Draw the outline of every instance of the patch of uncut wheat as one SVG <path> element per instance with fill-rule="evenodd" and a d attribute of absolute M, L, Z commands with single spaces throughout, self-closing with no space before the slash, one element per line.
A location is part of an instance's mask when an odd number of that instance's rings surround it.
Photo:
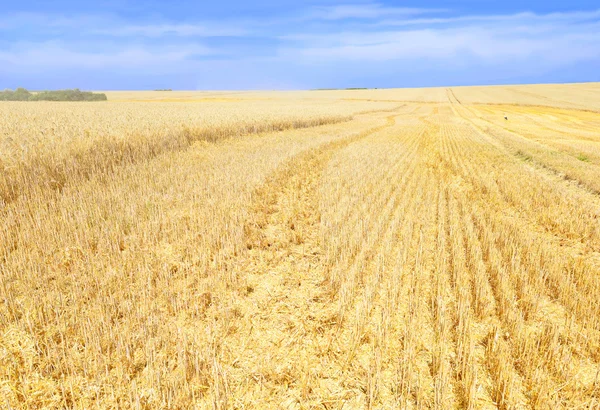
<path fill-rule="evenodd" d="M 532 85 L 531 90 L 541 94 L 552 96 L 553 95 L 564 100 L 570 100 L 583 105 L 588 109 L 593 110 L 598 110 L 600 106 L 598 103 L 597 93 L 600 88 L 600 83 L 581 83 L 579 84 L 565 84 L 543 85 Z"/>
<path fill-rule="evenodd" d="M 543 285 L 540 282 L 541 278 L 533 276 L 529 279 L 521 280 L 519 276 L 524 271 L 526 271 L 530 268 L 519 267 L 521 262 L 519 262 L 520 258 L 525 266 L 529 265 L 532 269 L 528 271 L 533 275 L 537 275 L 537 271 L 535 269 L 543 259 L 538 259 L 529 245 L 528 247 L 529 251 L 527 253 L 519 255 L 514 253 L 517 248 L 514 247 L 523 245 L 517 245 L 519 242 L 514 242 L 515 228 L 508 229 L 509 236 L 504 236 L 499 249 L 509 251 L 505 255 L 509 268 L 515 272 L 515 276 L 513 280 L 517 286 L 516 289 L 520 296 L 513 298 L 522 303 L 524 318 L 526 321 L 528 316 L 532 316 L 535 318 L 534 322 L 541 320 L 543 323 L 553 316 L 546 316 L 542 315 L 538 316 L 534 313 L 528 312 L 528 309 L 533 308 L 535 313 L 535 304 L 534 299 L 539 298 L 538 290 L 540 285 Z M 529 378 L 536 378 L 529 384 L 533 387 L 531 389 L 536 397 L 536 403 L 543 402 L 549 398 L 544 395 L 554 395 L 559 394 L 559 398 L 554 400 L 555 405 L 566 402 L 561 397 L 564 393 L 566 396 L 565 385 L 561 385 L 561 388 L 554 391 L 549 387 L 551 385 L 547 379 L 541 378 L 541 373 L 533 374 L 529 373 Z M 546 368 L 546 371 L 554 371 L 555 375 L 559 374 L 558 379 L 562 384 L 565 380 L 565 377 L 570 381 L 576 381 L 580 375 L 575 376 L 575 372 L 582 371 L 585 373 L 589 373 L 591 368 L 593 370 L 593 365 L 588 364 L 589 356 L 587 360 L 584 355 L 584 357 L 578 361 L 571 357 L 568 351 L 566 353 L 569 361 L 577 363 L 567 372 L 561 365 L 561 361 L 564 360 L 564 356 L 561 358 L 554 358 L 554 362 L 560 370 L 552 370 L 552 368 Z M 472 162 L 472 155 L 476 155 L 476 149 L 471 154 L 466 146 L 459 151 L 464 153 L 469 160 L 468 163 L 478 170 L 478 174 L 477 175 L 481 177 L 486 163 L 483 162 L 479 164 Z M 557 316 L 558 320 L 554 321 L 550 320 L 548 323 L 548 327 L 542 329 L 542 333 L 537 335 L 540 337 L 550 337 L 545 332 L 556 332 L 563 328 L 561 321 Z M 527 352 L 517 352 L 520 354 L 527 354 L 529 355 L 527 360 L 523 359 L 523 363 L 529 363 L 531 362 L 539 364 L 532 366 L 543 366 L 547 358 L 538 356 L 537 362 L 534 357 L 538 353 L 529 351 Z M 585 399 L 585 391 L 589 389 L 588 387 L 576 386 L 575 389 L 580 391 L 573 394 L 569 399 L 580 399 L 583 397 L 575 397 L 584 395 L 583 399 Z M 533 336 L 523 335 L 521 343 L 526 343 L 526 345 L 535 344 L 532 341 Z M 498 233 L 502 234 L 507 231 L 506 227 L 501 225 L 494 223 L 498 227 L 495 229 Z M 498 217 L 498 215 L 490 216 L 490 221 L 499 221 L 503 219 Z M 509 314 L 510 310 L 510 304 L 504 303 L 504 308 Z M 508 323 L 518 324 L 518 321 L 511 319 Z M 563 330 L 561 330 L 567 334 L 572 332 L 572 329 Z M 473 170 L 468 170 L 465 175 L 472 175 Z M 493 209 L 489 205 L 489 198 L 488 201 L 488 206 L 484 209 Z M 470 141 L 468 146 L 473 146 L 474 141 Z M 581 353 L 577 352 L 574 357 L 579 357 Z M 506 205 L 501 205 L 496 208 L 501 209 Z M 499 294 L 502 295 L 506 295 L 505 290 Z M 589 318 L 593 317 L 586 314 L 584 317 Z M 523 372 L 527 372 L 527 367 L 526 365 Z M 549 292 L 548 294 L 554 297 L 555 295 Z M 482 215 L 481 211 L 476 214 L 478 215 Z M 568 260 L 568 257 L 563 257 L 564 260 Z M 561 313 L 562 307 L 557 310 Z M 568 340 L 572 335 L 566 336 Z M 572 347 L 567 345 L 566 348 L 569 349 Z M 540 387 L 541 388 L 546 391 L 539 391 Z M 585 328 L 579 328 L 579 332 Z M 485 151 L 479 150 L 480 154 Z M 533 282 L 528 283 L 529 280 L 533 280 Z M 586 382 L 589 386 L 590 380 Z M 517 238 L 518 241 L 522 240 L 521 238 Z M 590 322 L 585 321 L 586 325 Z M 520 228 L 518 232 L 523 231 Z M 529 264 L 533 262 L 534 266 Z M 578 349 L 577 345 L 575 344 L 576 349 Z M 527 232 L 531 232 L 530 228 Z M 581 275 L 585 275 L 582 271 Z M 552 310 L 556 312 L 556 308 Z M 547 311 L 543 313 L 547 315 Z M 554 383 L 557 385 L 558 381 Z M 538 347 L 540 346 L 538 341 Z M 569 374 L 570 376 L 564 376 Z M 573 306 L 572 302 L 570 305 Z"/>
<path fill-rule="evenodd" d="M 558 95 L 549 95 L 545 93 L 533 92 L 535 91 L 527 87 L 510 87 L 509 91 L 515 95 L 517 103 L 525 98 L 529 99 L 530 98 L 534 101 L 539 101 L 541 105 L 556 107 L 579 108 L 584 108 L 585 106 L 578 101 L 572 101 L 566 100 Z"/>
<path fill-rule="evenodd" d="M 165 154 L 145 163 L 121 168 L 107 181 L 100 178 L 66 186 L 60 195 L 16 201 L 5 209 L 7 217 L 2 219 L 0 241 L 12 245 L 1 249 L 0 300 L 0 345 L 2 349 L 0 375 L 3 397 L 13 406 L 62 406 L 101 407 L 146 405 L 152 407 L 186 406 L 207 395 L 222 400 L 227 390 L 227 379 L 220 364 L 220 338 L 242 311 L 235 304 L 229 305 L 227 287 L 236 284 L 236 275 L 227 262 L 233 254 L 245 251 L 243 224 L 254 187 L 261 184 L 280 164 L 304 151 L 358 133 L 386 120 L 372 114 L 356 118 L 353 122 L 265 135 L 261 138 L 234 140 L 215 145 L 196 145 L 184 152 Z"/>
<path fill-rule="evenodd" d="M 565 84 L 531 85 L 522 88 L 533 93 L 551 98 L 560 101 L 568 102 L 579 105 L 580 108 L 592 110 L 596 110 L 600 109 L 600 105 L 598 103 L 597 92 L 599 85 L 598 83 L 582 83 L 578 84 Z"/>
<path fill-rule="evenodd" d="M 82 136 L 72 137 L 58 125 L 52 134 L 33 144 L 27 144 L 24 136 L 9 134 L 0 147 L 0 152 L 4 153 L 0 162 L 0 201 L 5 204 L 13 201 L 21 195 L 36 196 L 39 190 L 50 190 L 61 191 L 68 182 L 75 182 L 95 176 L 109 175 L 117 167 L 147 160 L 166 152 L 181 151 L 199 141 L 216 142 L 230 137 L 311 127 L 350 120 L 350 116 L 331 115 L 301 117 L 289 115 L 266 118 L 247 119 L 238 121 L 218 121 L 214 124 L 198 125 L 194 127 L 184 124 L 161 124 L 153 129 L 135 134 L 128 130 L 123 136 L 105 137 L 91 137 L 89 130 L 84 131 Z M 72 141 L 65 146 L 61 139 Z"/>
<path fill-rule="evenodd" d="M 452 90 L 463 104 L 505 104 L 525 106 L 544 106 L 571 109 L 600 110 L 600 105 L 597 96 L 598 83 L 587 83 L 585 84 L 550 84 L 507 86 L 498 86 L 452 87 Z"/>

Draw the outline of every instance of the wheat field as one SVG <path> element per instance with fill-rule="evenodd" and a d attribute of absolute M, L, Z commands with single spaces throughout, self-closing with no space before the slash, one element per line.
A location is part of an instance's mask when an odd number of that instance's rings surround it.
<path fill-rule="evenodd" d="M 600 409 L 600 84 L 582 84 L 380 90 L 277 92 L 106 92 L 110 101 L 94 103 L 0 102 L 0 408 L 252 409 Z"/>

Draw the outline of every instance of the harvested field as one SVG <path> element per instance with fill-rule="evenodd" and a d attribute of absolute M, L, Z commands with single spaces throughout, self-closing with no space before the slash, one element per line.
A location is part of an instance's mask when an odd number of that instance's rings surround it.
<path fill-rule="evenodd" d="M 414 409 L 591 409 L 600 407 L 600 85 L 594 84 L 564 85 L 263 93 L 106 92 L 110 101 L 99 103 L 0 103 L 0 405 L 13 408 Z"/>

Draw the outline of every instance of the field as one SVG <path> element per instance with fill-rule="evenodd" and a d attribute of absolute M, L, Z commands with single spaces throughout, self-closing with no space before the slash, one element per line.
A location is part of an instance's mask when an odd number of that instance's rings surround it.
<path fill-rule="evenodd" d="M 600 407 L 600 84 L 583 84 L 381 90 L 277 92 L 106 92 L 109 101 L 92 103 L 0 102 L 0 408 L 256 409 L 530 409 L 595 409 Z"/>

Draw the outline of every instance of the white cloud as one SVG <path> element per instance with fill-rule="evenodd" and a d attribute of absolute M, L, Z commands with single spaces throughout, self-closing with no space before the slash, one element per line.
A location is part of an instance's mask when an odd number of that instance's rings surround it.
<path fill-rule="evenodd" d="M 215 77 L 226 71 L 243 83 L 247 77 L 244 70 L 251 60 L 258 79 L 267 68 L 277 74 L 272 83 L 292 83 L 296 77 L 317 78 L 327 68 L 351 77 L 360 71 L 362 78 L 378 69 L 394 73 L 408 67 L 442 73 L 448 66 L 475 70 L 481 67 L 509 67 L 513 73 L 543 66 L 549 69 L 600 59 L 600 11 L 541 14 L 527 12 L 508 15 L 454 15 L 435 9 L 389 7 L 376 3 L 315 7 L 297 20 L 275 15 L 266 22 L 265 18 L 248 19 L 241 22 L 208 20 L 200 22 L 165 21 L 139 22 L 106 15 L 66 16 L 27 14 L 0 17 L 0 69 L 4 72 L 35 73 L 38 77 L 52 71 L 73 70 L 80 72 L 110 68 L 138 72 L 140 76 L 189 72 L 203 72 Z M 211 37 L 232 37 L 223 43 Z M 1 30 L 12 30 L 8 36 L 2 36 Z M 253 36 L 252 42 L 243 41 L 246 36 Z M 219 67 L 210 72 L 209 67 Z M 205 57 L 201 63 L 198 56 Z"/>
<path fill-rule="evenodd" d="M 475 60 L 489 64 L 512 61 L 516 63 L 527 60 L 536 59 L 537 63 L 568 64 L 598 57 L 600 53 L 600 23 L 595 20 L 600 16 L 599 10 L 587 13 L 557 13 L 545 15 L 522 13 L 511 16 L 484 16 L 435 19 L 437 23 L 446 23 L 446 26 L 433 26 L 407 30 L 388 26 L 376 28 L 372 26 L 355 29 L 351 31 L 333 32 L 316 35 L 303 33 L 286 36 L 282 39 L 294 41 L 294 45 L 280 49 L 282 58 L 296 58 L 309 62 L 346 61 L 379 63 L 395 60 L 411 61 L 426 59 L 462 65 L 461 59 Z M 426 20 L 416 19 L 413 23 L 427 25 Z M 412 20 L 401 20 L 408 23 Z"/>
<path fill-rule="evenodd" d="M 0 16 L 0 30 L 23 30 L 24 27 L 41 33 L 68 34 L 70 30 L 77 30 L 77 35 L 92 35 L 110 37 L 131 37 L 135 36 L 155 38 L 170 35 L 186 37 L 242 36 L 248 34 L 249 30 L 243 26 L 241 22 L 221 22 L 211 21 L 191 23 L 168 22 L 140 23 L 133 24 L 125 19 L 112 15 L 71 15 L 28 13 L 18 13 Z"/>
<path fill-rule="evenodd" d="M 188 44 L 164 47 L 126 46 L 116 49 L 90 51 L 71 49 L 67 45 L 57 42 L 45 42 L 43 43 L 18 43 L 8 51 L 0 51 L 0 62 L 5 70 L 42 72 L 54 69 L 101 69 L 105 68 L 140 69 L 144 71 L 150 67 L 169 70 L 183 63 L 187 63 L 191 58 L 210 55 L 213 51 L 205 46 L 194 44 Z"/>
<path fill-rule="evenodd" d="M 203 23 L 205 24 L 162 24 L 140 25 L 128 25 L 107 29 L 94 29 L 89 32 L 93 34 L 100 34 L 108 36 L 126 36 L 161 37 L 167 35 L 203 37 L 214 37 L 218 36 L 239 37 L 248 34 L 248 30 L 241 27 L 227 26 Z"/>
<path fill-rule="evenodd" d="M 445 11 L 441 9 L 391 7 L 387 7 L 377 3 L 366 3 L 364 4 L 358 4 L 340 5 L 324 7 L 315 7 L 308 16 L 314 18 L 328 20 L 359 19 L 375 19 L 383 17 L 404 16 L 412 16 Z"/>
<path fill-rule="evenodd" d="M 427 26 L 448 25 L 484 24 L 488 26 L 496 24 L 509 24 L 526 23 L 534 27 L 539 25 L 558 24 L 572 24 L 580 22 L 584 22 L 600 18 L 600 9 L 595 11 L 583 12 L 553 13 L 542 15 L 527 12 L 505 15 L 472 15 L 448 17 L 422 18 L 397 19 L 391 18 L 382 19 L 372 24 L 371 28 L 389 26 L 393 26 L 397 27 L 423 25 Z"/>
<path fill-rule="evenodd" d="M 116 16 L 106 15 L 92 15 L 82 14 L 74 15 L 34 13 L 32 12 L 20 12 L 18 13 L 7 13 L 0 16 L 0 30 L 17 30 L 22 31 L 25 27 L 29 30 L 33 29 L 37 32 L 45 32 L 49 31 L 56 32 L 69 29 L 79 29 L 84 30 L 90 27 L 99 27 L 110 22 L 117 22 Z"/>

